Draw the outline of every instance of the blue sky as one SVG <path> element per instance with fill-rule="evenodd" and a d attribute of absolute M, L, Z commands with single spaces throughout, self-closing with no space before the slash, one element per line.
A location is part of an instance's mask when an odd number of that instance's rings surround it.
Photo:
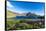
<path fill-rule="evenodd" d="M 6 0 L 9 1 L 17 1 L 15 0 Z"/>
<path fill-rule="evenodd" d="M 7 9 L 12 11 L 15 12 L 21 13 L 25 13 L 29 12 L 34 13 L 38 15 L 44 15 L 44 8 L 45 4 L 40 2 L 29 2 L 17 1 L 7 1 Z"/>

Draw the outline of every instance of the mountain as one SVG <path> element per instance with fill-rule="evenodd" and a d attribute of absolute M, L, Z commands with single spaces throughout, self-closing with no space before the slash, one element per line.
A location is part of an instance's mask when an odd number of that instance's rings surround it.
<path fill-rule="evenodd" d="M 15 12 L 13 12 L 9 10 L 7 10 L 7 18 L 9 18 L 19 16 L 26 16 L 26 13 L 20 13 L 22 14 Z"/>
<path fill-rule="evenodd" d="M 22 13 L 21 15 L 23 16 L 16 16 L 16 19 L 44 19 L 44 16 L 37 15 L 30 12 L 26 13 Z"/>
<path fill-rule="evenodd" d="M 15 17 L 17 15 L 15 13 L 9 10 L 7 10 L 7 18 Z"/>
<path fill-rule="evenodd" d="M 23 16 L 21 17 L 26 16 L 33 18 L 43 18 L 45 17 L 34 14 L 30 12 L 26 13 L 21 13 L 13 12 L 9 10 L 7 10 L 7 18 L 9 18 L 19 16 Z"/>

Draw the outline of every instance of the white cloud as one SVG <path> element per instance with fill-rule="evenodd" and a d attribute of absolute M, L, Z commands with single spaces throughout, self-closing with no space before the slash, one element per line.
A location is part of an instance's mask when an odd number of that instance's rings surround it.
<path fill-rule="evenodd" d="M 13 11 L 14 13 L 15 9 L 14 6 L 8 1 L 7 2 L 7 10 Z"/>
<path fill-rule="evenodd" d="M 13 7 L 10 2 L 7 1 L 7 6 L 12 7 Z"/>

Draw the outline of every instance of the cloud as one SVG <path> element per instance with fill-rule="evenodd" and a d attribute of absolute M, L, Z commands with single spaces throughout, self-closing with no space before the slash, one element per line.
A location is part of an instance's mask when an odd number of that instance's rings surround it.
<path fill-rule="evenodd" d="M 12 7 L 13 7 L 10 2 L 7 1 L 7 6 Z"/>
<path fill-rule="evenodd" d="M 7 2 L 7 10 L 13 11 L 14 13 L 15 9 L 14 6 L 8 1 Z"/>
<path fill-rule="evenodd" d="M 18 9 L 16 5 L 16 9 L 8 0 L 7 2 L 7 10 L 9 10 L 15 12 L 20 12 L 21 11 L 19 7 Z"/>

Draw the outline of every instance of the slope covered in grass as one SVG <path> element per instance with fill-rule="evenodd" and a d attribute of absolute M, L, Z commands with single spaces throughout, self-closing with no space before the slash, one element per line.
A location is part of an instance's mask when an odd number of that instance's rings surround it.
<path fill-rule="evenodd" d="M 15 17 L 17 15 L 15 13 L 9 10 L 7 10 L 7 18 Z"/>

